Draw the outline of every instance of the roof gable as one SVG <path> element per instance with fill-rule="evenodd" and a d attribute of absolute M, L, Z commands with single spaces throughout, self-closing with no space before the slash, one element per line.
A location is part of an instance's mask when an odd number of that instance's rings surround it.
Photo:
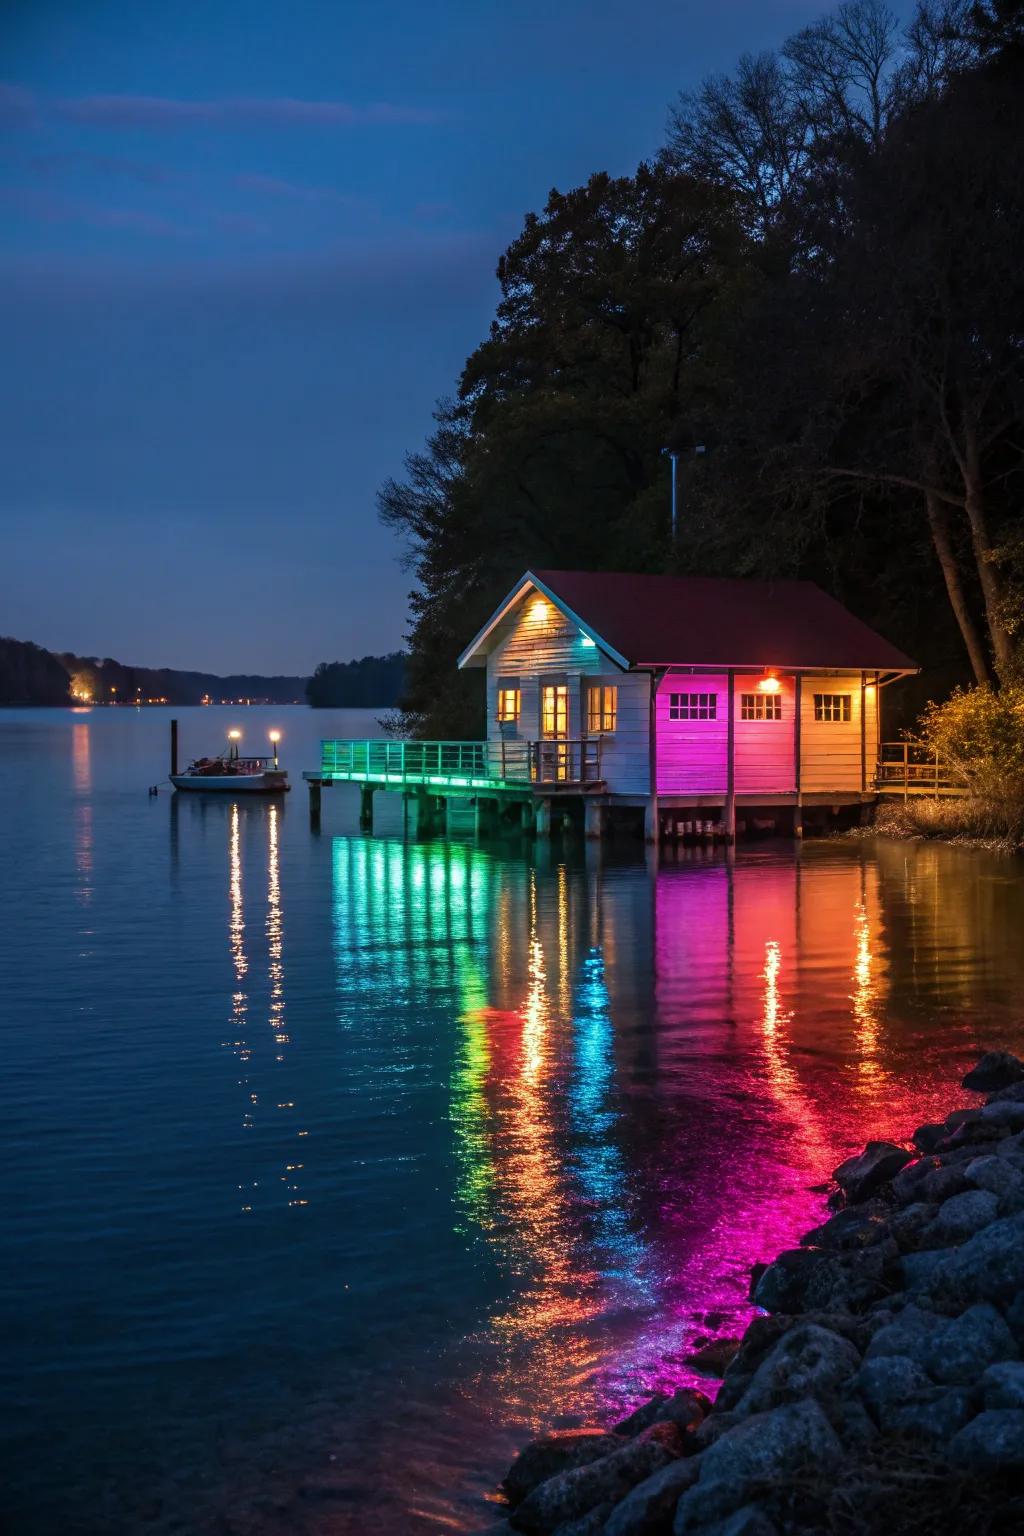
<path fill-rule="evenodd" d="M 781 667 L 796 670 L 842 670 L 915 671 L 917 664 L 812 582 L 791 580 L 765 582 L 736 578 L 663 576 L 642 574 L 542 570 L 526 572 L 459 659 L 459 667 L 484 664 L 490 636 L 503 617 L 533 588 L 542 592 L 621 666 Z"/>

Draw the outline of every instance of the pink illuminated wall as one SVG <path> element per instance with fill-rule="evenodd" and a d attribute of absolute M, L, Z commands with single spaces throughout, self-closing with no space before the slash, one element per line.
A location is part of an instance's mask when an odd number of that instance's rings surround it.
<path fill-rule="evenodd" d="M 662 681 L 656 699 L 656 790 L 660 795 L 725 793 L 727 786 L 727 678 L 722 674 L 668 673 Z M 777 697 L 781 711 L 780 719 L 746 720 L 742 719 L 742 696 L 746 693 L 757 694 L 762 672 L 735 677 L 735 789 L 738 794 L 785 793 L 795 789 L 794 679 L 780 674 Z M 671 718 L 671 697 L 682 694 L 710 694 L 716 697 L 716 718 L 675 720 Z"/>

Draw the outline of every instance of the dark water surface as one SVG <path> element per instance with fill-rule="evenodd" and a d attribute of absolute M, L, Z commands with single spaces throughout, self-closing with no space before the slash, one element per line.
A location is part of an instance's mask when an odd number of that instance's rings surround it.
<path fill-rule="evenodd" d="M 957 1099 L 956 1080 L 979 1047 L 1024 1045 L 1024 881 L 1017 863 L 951 848 L 859 842 L 742 848 L 734 863 L 696 850 L 651 865 L 639 850 L 404 840 L 391 796 L 371 838 L 358 834 L 353 791 L 325 793 L 322 834 L 310 833 L 303 787 L 281 805 L 145 793 L 166 770 L 167 710 L 0 712 L 3 1186 L 3 1517 L 13 1534 L 459 1532 L 488 1523 L 486 1495 L 515 1445 L 535 1424 L 612 1418 L 655 1387 L 690 1378 L 682 1357 L 697 1341 L 744 1325 L 746 1272 L 816 1220 L 822 1199 L 808 1189 L 869 1135 L 900 1135 Z M 316 762 L 319 735 L 372 733 L 368 715 L 181 710 L 184 756 L 218 747 L 228 723 L 241 723 L 252 751 L 278 723 L 293 778 Z"/>

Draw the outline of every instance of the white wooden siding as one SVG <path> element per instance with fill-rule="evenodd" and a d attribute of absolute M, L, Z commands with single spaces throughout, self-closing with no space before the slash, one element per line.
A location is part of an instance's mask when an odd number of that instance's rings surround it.
<path fill-rule="evenodd" d="M 603 737 L 601 760 L 602 774 L 612 794 L 649 794 L 649 676 L 645 673 L 624 673 L 596 646 L 586 643 L 580 632 L 551 602 L 532 592 L 500 622 L 487 662 L 488 739 L 530 741 L 540 738 L 540 690 L 543 679 L 563 676 L 568 686 L 568 737 L 575 740 L 587 735 L 585 679 L 599 679 L 618 688 L 616 731 Z M 517 728 L 497 724 L 498 679 L 517 676 L 521 693 L 520 717 Z"/>

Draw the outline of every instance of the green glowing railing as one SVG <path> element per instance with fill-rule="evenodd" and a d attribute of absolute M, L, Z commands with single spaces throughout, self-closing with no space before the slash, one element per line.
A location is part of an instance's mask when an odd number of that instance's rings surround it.
<path fill-rule="evenodd" d="M 324 740 L 321 744 L 321 773 L 325 778 L 385 784 L 403 783 L 472 788 L 483 788 L 507 785 L 596 783 L 600 778 L 601 739 L 597 738 L 580 740 L 536 741 L 446 741 Z"/>

